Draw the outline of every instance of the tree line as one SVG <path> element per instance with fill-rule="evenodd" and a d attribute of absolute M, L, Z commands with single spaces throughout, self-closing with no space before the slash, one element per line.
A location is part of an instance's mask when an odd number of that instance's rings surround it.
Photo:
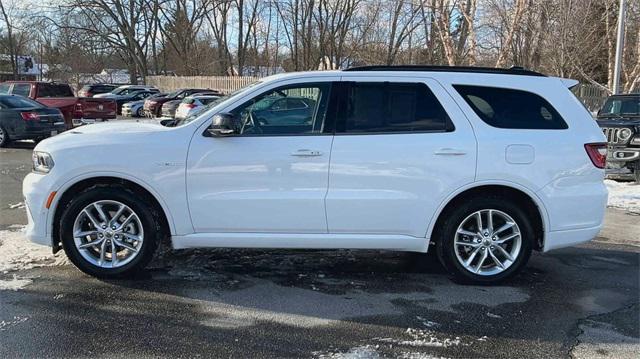
<path fill-rule="evenodd" d="M 127 68 L 131 82 L 142 81 L 148 76 L 159 74 L 194 75 L 266 75 L 281 71 L 332 69 L 371 64 L 399 65 L 404 64 L 461 65 L 500 67 L 521 66 L 551 75 L 576 78 L 609 90 L 612 86 L 619 0 L 188 0 L 57 0 L 41 5 L 25 4 L 18 0 L 0 0 L 0 48 L 3 54 L 10 55 L 12 71 L 16 72 L 16 56 L 29 54 L 49 65 L 49 71 L 62 78 L 99 71 L 104 68 Z M 640 91 L 640 0 L 629 0 L 626 19 L 622 82 L 625 91 Z"/>

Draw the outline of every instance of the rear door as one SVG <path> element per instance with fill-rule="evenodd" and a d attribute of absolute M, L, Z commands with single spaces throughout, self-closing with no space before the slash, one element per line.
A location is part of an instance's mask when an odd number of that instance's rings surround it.
<path fill-rule="evenodd" d="M 329 233 L 376 234 L 391 234 L 424 237 L 433 214 L 447 196 L 458 188 L 474 180 L 476 161 L 476 141 L 469 122 L 451 98 L 437 82 L 431 79 L 403 78 L 395 82 L 389 82 L 389 78 L 343 76 L 344 82 L 337 97 L 342 99 L 338 106 L 338 116 L 330 161 L 329 188 L 326 199 Z"/>

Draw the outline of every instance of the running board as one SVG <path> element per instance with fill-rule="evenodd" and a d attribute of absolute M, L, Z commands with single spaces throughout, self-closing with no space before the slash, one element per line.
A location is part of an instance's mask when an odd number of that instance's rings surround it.
<path fill-rule="evenodd" d="M 418 252 L 426 252 L 428 247 L 428 239 L 402 235 L 339 234 L 305 234 L 283 233 L 198 233 L 188 235 L 172 236 L 172 244 L 174 249 L 198 248 L 244 248 L 313 249 L 373 249 Z"/>

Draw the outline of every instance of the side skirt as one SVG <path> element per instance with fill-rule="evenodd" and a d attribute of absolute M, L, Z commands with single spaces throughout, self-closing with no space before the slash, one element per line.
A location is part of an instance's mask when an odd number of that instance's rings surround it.
<path fill-rule="evenodd" d="M 428 239 L 402 235 L 341 234 L 303 234 L 281 233 L 198 233 L 180 236 L 172 236 L 173 249 L 200 248 L 268 248 L 291 249 L 373 249 L 418 252 L 427 252 L 428 246 Z"/>

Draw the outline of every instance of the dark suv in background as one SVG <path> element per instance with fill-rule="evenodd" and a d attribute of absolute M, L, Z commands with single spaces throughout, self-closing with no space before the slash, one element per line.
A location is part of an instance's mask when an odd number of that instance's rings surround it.
<path fill-rule="evenodd" d="M 597 115 L 597 121 L 607 138 L 608 148 L 607 163 L 606 172 L 608 177 L 616 179 L 630 179 L 640 183 L 640 94 L 629 94 L 625 95 L 614 95 L 609 97 Z"/>

